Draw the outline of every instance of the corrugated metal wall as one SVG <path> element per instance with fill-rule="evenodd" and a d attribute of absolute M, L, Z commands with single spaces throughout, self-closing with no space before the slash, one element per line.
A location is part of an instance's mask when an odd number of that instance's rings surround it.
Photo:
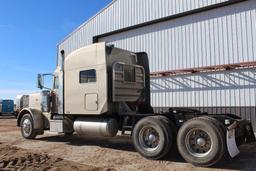
<path fill-rule="evenodd" d="M 149 54 L 151 62 L 151 71 L 158 71 L 197 67 L 251 61 L 255 60 L 256 50 L 254 47 L 256 44 L 256 1 L 252 0 L 246 2 L 228 6 L 205 12 L 196 14 L 141 28 L 102 38 L 100 41 L 105 41 L 114 44 L 118 47 L 124 48 L 133 51 L 145 51 Z"/>
<path fill-rule="evenodd" d="M 243 2 L 200 13 L 195 14 L 156 24 L 101 38 L 100 41 L 105 41 L 118 47 L 137 52 L 144 51 L 148 53 L 150 61 L 150 67 L 151 71 L 158 71 L 224 64 L 251 61 L 256 61 L 256 0 L 249 0 Z M 208 73 L 168 77 L 160 79 L 155 78 L 151 80 L 152 100 L 152 106 L 161 108 L 170 107 L 196 107 L 214 113 L 235 113 L 253 121 L 256 127 L 256 122 L 255 118 L 256 112 L 255 106 L 256 102 L 256 68 L 246 69 Z M 59 50 L 64 49 L 67 54 L 76 49 L 92 43 L 92 37 L 101 34 L 132 25 L 175 14 L 216 3 L 224 2 L 219 0 L 171 0 L 147 0 L 143 1 L 135 0 L 118 0 L 81 27 L 69 37 L 59 46 Z"/>
<path fill-rule="evenodd" d="M 78 28 L 72 33 L 59 45 L 59 49 L 64 49 L 68 55 L 70 53 L 74 50 L 84 46 L 92 43 L 92 36 L 98 35 L 127 27 L 138 24 L 173 15 L 212 5 L 217 4 L 228 1 L 235 1 L 233 0 L 113 0 L 113 2 L 108 6 L 88 21 Z"/>

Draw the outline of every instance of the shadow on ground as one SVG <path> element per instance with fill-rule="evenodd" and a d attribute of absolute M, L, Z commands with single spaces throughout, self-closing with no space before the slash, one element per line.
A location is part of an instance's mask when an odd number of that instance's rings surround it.
<path fill-rule="evenodd" d="M 137 153 L 134 147 L 130 136 L 119 136 L 108 138 L 96 137 L 98 138 L 92 137 L 83 137 L 76 135 L 64 136 L 60 135 L 58 136 L 53 136 L 38 138 L 36 140 L 52 142 L 61 142 L 65 143 L 69 145 L 82 146 L 88 145 L 89 146 L 97 146 L 105 148 L 115 149 L 116 150 L 127 151 Z M 185 162 L 180 155 L 179 155 L 177 150 L 175 149 L 167 156 L 162 160 L 164 161 L 183 162 Z"/>
<path fill-rule="evenodd" d="M 238 170 L 256 170 L 256 143 L 250 143 L 252 144 L 241 145 L 243 146 L 239 147 L 241 153 L 239 155 L 232 159 L 230 158 L 224 160 L 215 165 L 213 168 L 229 169 Z"/>
<path fill-rule="evenodd" d="M 61 135 L 56 135 L 58 136 L 53 136 L 38 138 L 36 140 L 52 142 L 62 142 L 69 145 L 78 146 L 86 146 L 84 145 L 93 146 L 97 146 L 119 150 L 130 151 L 135 152 L 131 139 L 129 136 L 118 136 L 111 138 L 106 138 L 98 137 L 100 138 L 94 137 L 88 137 L 90 138 L 83 137 L 76 135 L 71 135 L 67 136 Z"/>
<path fill-rule="evenodd" d="M 119 136 L 112 138 L 101 138 L 81 137 L 77 135 L 67 136 L 57 135 L 59 136 L 51 136 L 47 137 L 37 138 L 38 141 L 59 142 L 61 142 L 65 143 L 69 145 L 82 146 L 86 145 L 91 146 L 97 146 L 105 148 L 109 148 L 118 150 L 122 150 L 132 152 L 136 152 L 136 150 L 135 150 L 131 139 L 130 136 Z M 232 159 L 228 158 L 224 159 L 212 167 L 210 168 L 215 169 L 220 169 L 243 170 L 256 170 L 256 143 L 252 143 L 250 144 L 244 145 L 240 147 L 241 153 L 236 157 Z M 180 156 L 176 148 L 175 150 L 171 151 L 169 155 L 164 158 L 163 161 L 169 161 L 174 162 L 185 163 L 184 159 Z"/>

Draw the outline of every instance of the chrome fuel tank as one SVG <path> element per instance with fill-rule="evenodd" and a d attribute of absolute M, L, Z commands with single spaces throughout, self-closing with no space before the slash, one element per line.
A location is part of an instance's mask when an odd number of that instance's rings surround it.
<path fill-rule="evenodd" d="M 103 119 L 101 118 L 79 118 L 75 120 L 74 125 L 74 131 L 81 135 L 102 136 L 105 137 L 112 137 L 116 135 L 118 131 L 118 124 L 116 120 L 112 118 Z"/>

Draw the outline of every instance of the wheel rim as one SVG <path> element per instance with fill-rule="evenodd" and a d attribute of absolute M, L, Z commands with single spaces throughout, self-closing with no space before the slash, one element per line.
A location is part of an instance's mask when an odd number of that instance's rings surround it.
<path fill-rule="evenodd" d="M 22 126 L 24 135 L 28 136 L 31 134 L 32 128 L 32 123 L 31 122 L 27 117 L 23 122 Z"/>
<path fill-rule="evenodd" d="M 212 148 L 212 143 L 211 138 L 207 132 L 203 130 L 198 128 L 193 128 L 195 129 L 191 129 L 187 134 L 185 138 L 185 145 L 187 149 L 190 154 L 196 157 L 203 157 L 207 156 L 210 152 Z"/>
<path fill-rule="evenodd" d="M 157 132 L 155 128 L 151 127 L 145 127 L 143 128 L 142 128 L 139 134 L 139 142 L 142 146 L 144 149 L 145 150 L 149 151 L 153 151 L 157 149 L 159 145 L 160 141 L 160 137 L 158 132 Z"/>

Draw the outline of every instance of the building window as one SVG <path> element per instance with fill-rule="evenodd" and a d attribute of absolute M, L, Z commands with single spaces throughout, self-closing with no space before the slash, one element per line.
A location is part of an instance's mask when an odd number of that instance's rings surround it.
<path fill-rule="evenodd" d="M 80 79 L 79 77 L 80 83 L 91 83 L 96 82 L 96 70 L 93 69 L 91 70 L 80 71 Z"/>

